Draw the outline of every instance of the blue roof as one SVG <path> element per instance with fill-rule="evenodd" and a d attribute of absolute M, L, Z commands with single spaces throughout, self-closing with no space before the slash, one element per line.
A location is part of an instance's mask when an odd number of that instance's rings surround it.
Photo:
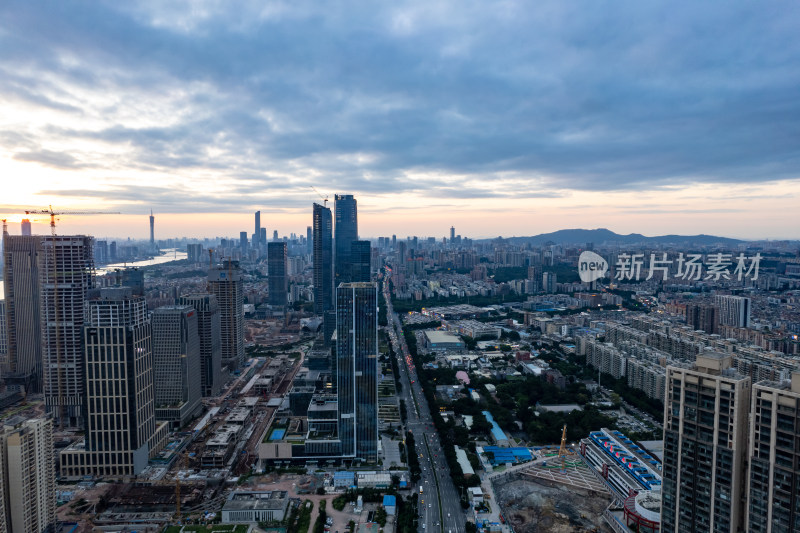
<path fill-rule="evenodd" d="M 395 496 L 391 495 L 385 495 L 383 499 L 383 505 L 384 507 L 389 506 L 395 506 L 396 504 L 396 500 Z"/>
<path fill-rule="evenodd" d="M 354 473 L 349 471 L 338 471 L 334 473 L 334 478 L 335 480 L 339 479 L 344 480 L 350 480 L 354 479 Z"/>
<path fill-rule="evenodd" d="M 493 437 L 496 441 L 507 440 L 507 436 L 505 434 L 499 426 L 494 420 L 490 412 L 488 411 L 482 411 L 487 420 L 492 426 L 491 432 Z"/>
<path fill-rule="evenodd" d="M 499 464 L 525 462 L 529 461 L 533 459 L 529 449 L 524 447 L 511 447 L 507 448 L 494 446 L 484 446 L 484 452 L 491 452 L 494 457 L 491 462 L 495 465 Z"/>

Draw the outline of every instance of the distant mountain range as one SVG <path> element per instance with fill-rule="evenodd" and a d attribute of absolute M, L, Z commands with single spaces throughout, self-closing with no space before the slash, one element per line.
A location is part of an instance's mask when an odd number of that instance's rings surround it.
<path fill-rule="evenodd" d="M 622 244 L 626 245 L 639 244 L 679 244 L 712 245 L 716 244 L 729 245 L 734 245 L 747 241 L 703 234 L 690 236 L 668 235 L 648 237 L 637 233 L 623 235 L 604 228 L 590 230 L 584 229 L 568 229 L 526 237 L 511 237 L 504 240 L 517 244 L 543 245 L 549 242 L 557 244 L 580 244 L 591 243 L 595 245 L 608 244 Z"/>

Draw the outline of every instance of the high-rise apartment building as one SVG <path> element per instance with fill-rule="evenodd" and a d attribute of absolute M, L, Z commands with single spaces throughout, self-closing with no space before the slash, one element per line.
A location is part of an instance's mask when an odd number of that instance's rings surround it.
<path fill-rule="evenodd" d="M 719 327 L 718 310 L 715 306 L 704 304 L 688 304 L 686 308 L 686 324 L 696 330 L 701 330 L 709 334 L 717 334 Z"/>
<path fill-rule="evenodd" d="M 240 231 L 240 246 L 241 254 L 243 258 L 246 257 L 248 249 L 248 236 L 246 231 L 242 231 L 241 233 Z"/>
<path fill-rule="evenodd" d="M 371 279 L 371 245 L 370 241 L 360 240 L 352 242 L 350 255 L 351 265 L 351 282 L 369 282 Z"/>
<path fill-rule="evenodd" d="M 56 492 L 55 463 L 52 420 L 48 418 L 23 419 L 18 416 L 6 421 L 0 433 L 0 531 L 11 533 L 50 533 L 55 531 L 56 523 Z"/>
<path fill-rule="evenodd" d="M 156 424 L 154 408 L 154 389 L 152 343 L 152 328 L 144 297 L 136 296 L 127 286 L 92 290 L 87 301 L 85 323 L 83 330 L 85 345 L 86 420 L 84 442 L 72 445 L 61 452 L 61 475 L 67 477 L 81 477 L 87 475 L 118 478 L 134 476 L 144 469 L 149 461 L 165 444 L 168 433 L 168 423 Z"/>
<path fill-rule="evenodd" d="M 287 306 L 288 275 L 287 277 L 287 242 L 272 242 L 268 244 L 268 274 L 269 304 L 273 306 Z"/>
<path fill-rule="evenodd" d="M 44 390 L 46 409 L 55 416 L 57 424 L 75 427 L 83 425 L 84 402 L 85 395 L 83 361 L 83 338 L 84 304 L 88 292 L 94 285 L 93 242 L 90 236 L 42 236 L 42 250 L 39 256 L 39 289 Z"/>
<path fill-rule="evenodd" d="M 3 243 L 3 273 L 5 292 L 5 319 L 7 335 L 7 354 L 3 372 L 5 379 L 24 386 L 31 392 L 42 392 L 42 360 L 41 326 L 39 284 L 39 258 L 42 252 L 42 236 L 12 236 L 5 233 Z"/>
<path fill-rule="evenodd" d="M 728 295 L 715 295 L 715 304 L 719 310 L 719 323 L 723 325 L 743 328 L 750 327 L 751 299 L 747 297 Z"/>
<path fill-rule="evenodd" d="M 306 250 L 307 254 L 312 254 L 313 252 L 313 231 L 312 226 L 307 226 L 306 239 Z"/>
<path fill-rule="evenodd" d="M 220 313 L 216 298 L 213 294 L 197 294 L 181 295 L 178 301 L 179 305 L 189 305 L 197 311 L 199 341 L 200 347 L 200 369 L 201 391 L 202 396 L 206 397 L 218 395 L 222 385 L 222 381 Z"/>
<path fill-rule="evenodd" d="M 556 273 L 548 272 L 544 272 L 542 275 L 542 290 L 547 293 L 556 293 L 557 277 Z"/>
<path fill-rule="evenodd" d="M 747 517 L 745 531 L 752 533 L 771 533 L 800 531 L 800 444 L 800 372 L 794 371 L 790 382 L 779 383 L 764 381 L 755 384 L 752 391 L 753 397 L 749 437 L 749 473 L 746 511 Z"/>
<path fill-rule="evenodd" d="M 742 530 L 744 521 L 748 424 L 751 395 L 751 380 L 732 369 L 732 357 L 728 354 L 706 352 L 698 355 L 694 366 L 667 366 L 667 390 L 665 408 L 662 510 L 661 522 L 663 531 L 688 533 L 727 532 L 734 533 Z"/>
<path fill-rule="evenodd" d="M 332 233 L 333 227 L 331 209 L 315 203 L 313 207 L 313 238 L 313 264 L 314 312 L 322 316 L 325 312 L 333 309 L 333 248 Z"/>
<path fill-rule="evenodd" d="M 161 306 L 154 310 L 151 317 L 152 327 L 153 365 L 155 392 L 155 416 L 157 420 L 170 422 L 174 428 L 184 427 L 202 408 L 200 338 L 198 328 L 198 312 L 191 306 L 187 305 Z"/>
<path fill-rule="evenodd" d="M 337 337 L 336 346 L 336 377 L 339 413 L 338 430 L 343 456 L 352 457 L 358 462 L 377 463 L 378 428 L 377 424 L 378 352 L 378 304 L 377 283 L 342 283 L 337 287 L 336 324 Z"/>
<path fill-rule="evenodd" d="M 243 365 L 245 359 L 244 344 L 244 326 L 243 295 L 240 266 L 238 261 L 226 260 L 220 264 L 211 268 L 209 272 L 209 292 L 215 296 L 220 310 L 220 326 L 222 365 L 234 370 Z"/>
<path fill-rule="evenodd" d="M 6 303 L 4 299 L 0 299 L 0 374 L 4 373 L 3 369 L 8 369 L 8 331 L 6 319 Z"/>
<path fill-rule="evenodd" d="M 357 207 L 357 202 L 353 195 L 343 195 L 335 194 L 335 204 L 334 247 L 334 286 L 351 281 L 351 247 L 353 242 L 358 240 Z"/>

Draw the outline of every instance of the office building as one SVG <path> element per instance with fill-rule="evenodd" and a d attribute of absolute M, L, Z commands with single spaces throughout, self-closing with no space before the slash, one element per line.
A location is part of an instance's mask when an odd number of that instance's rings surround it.
<path fill-rule="evenodd" d="M 745 531 L 752 533 L 770 533 L 800 531 L 800 452 L 798 438 L 800 431 L 800 372 L 794 371 L 789 382 L 776 382 L 762 381 L 754 385 L 749 437 L 749 461 L 750 469 L 748 482 L 746 511 L 747 515 Z"/>
<path fill-rule="evenodd" d="M 715 304 L 719 310 L 719 322 L 721 325 L 730 326 L 741 328 L 746 328 L 750 326 L 751 301 L 749 297 L 726 295 L 717 295 L 715 298 Z"/>
<path fill-rule="evenodd" d="M 44 389 L 46 409 L 55 416 L 57 426 L 79 427 L 83 425 L 85 389 L 83 375 L 83 339 L 84 303 L 88 292 L 94 285 L 93 245 L 91 236 L 48 236 L 42 238 L 42 251 L 39 257 L 39 286 Z"/>
<path fill-rule="evenodd" d="M 338 287 L 340 283 L 350 282 L 351 272 L 351 247 L 353 242 L 358 240 L 357 209 L 357 200 L 351 195 L 343 195 L 335 194 L 334 255 L 334 286 Z"/>
<path fill-rule="evenodd" d="M 87 301 L 85 323 L 83 330 L 85 345 L 86 416 L 84 441 L 76 443 L 61 452 L 61 475 L 65 477 L 80 477 L 88 475 L 102 477 L 125 478 L 137 475 L 146 467 L 148 462 L 165 444 L 168 433 L 168 423 L 156 424 L 154 408 L 154 388 L 152 342 L 152 329 L 144 297 L 136 296 L 127 286 L 92 290 Z"/>
<path fill-rule="evenodd" d="M 377 365 L 378 343 L 378 306 L 377 283 L 342 283 L 337 287 L 336 326 L 336 377 L 339 413 L 338 431 L 344 457 L 354 457 L 356 462 L 375 463 L 377 459 L 378 428 L 377 423 L 377 404 L 378 370 Z"/>
<path fill-rule="evenodd" d="M 244 346 L 244 328 L 243 297 L 241 273 L 238 261 L 226 260 L 220 264 L 213 267 L 209 270 L 209 292 L 215 296 L 220 310 L 220 325 L 222 365 L 227 366 L 229 370 L 237 370 L 244 362 L 245 357 Z"/>
<path fill-rule="evenodd" d="M 31 223 L 29 219 L 23 219 L 21 222 L 21 235 L 24 236 L 31 236 L 32 234 L 32 230 Z"/>
<path fill-rule="evenodd" d="M 222 381 L 220 313 L 216 298 L 213 294 L 196 294 L 182 295 L 178 300 L 179 305 L 189 305 L 197 311 L 200 361 L 200 372 L 201 394 L 205 397 L 215 396 L 219 394 L 222 385 Z"/>
<path fill-rule="evenodd" d="M 203 257 L 203 248 L 202 244 L 196 243 L 187 244 L 187 261 L 195 263 L 205 260 L 205 257 Z"/>
<path fill-rule="evenodd" d="M 677 531 L 689 533 L 722 532 L 734 533 L 742 530 L 744 521 L 748 424 L 751 394 L 751 380 L 732 369 L 732 355 L 706 351 L 698 355 L 693 365 L 667 367 L 667 392 L 665 408 L 662 508 L 662 531 Z"/>
<path fill-rule="evenodd" d="M 451 226 L 450 231 L 450 236 L 449 241 L 452 246 L 455 242 L 455 230 L 454 226 Z"/>
<path fill-rule="evenodd" d="M 264 247 L 267 242 L 267 232 L 265 227 L 261 227 L 260 232 L 259 241 L 261 246 Z"/>
<path fill-rule="evenodd" d="M 287 242 L 273 242 L 268 244 L 268 274 L 269 304 L 273 306 L 286 306 L 287 302 L 288 277 L 287 274 Z"/>
<path fill-rule="evenodd" d="M 152 209 L 149 217 L 150 233 L 150 249 L 153 250 L 155 249 L 154 232 L 154 216 L 152 211 Z"/>
<path fill-rule="evenodd" d="M 276 230 L 274 230 L 273 235 L 273 241 L 278 241 L 279 239 L 278 231 Z"/>
<path fill-rule="evenodd" d="M 0 431 L 0 531 L 11 533 L 55 532 L 56 520 L 56 488 L 53 431 L 53 421 L 48 418 L 24 419 L 20 417 L 13 417 L 4 423 L 4 427 Z"/>
<path fill-rule="evenodd" d="M 370 241 L 361 240 L 355 241 L 351 244 L 351 282 L 369 282 L 371 279 L 371 245 Z"/>
<path fill-rule="evenodd" d="M 312 226 L 308 226 L 307 228 L 306 237 L 306 250 L 307 254 L 312 254 L 313 252 L 313 231 Z"/>
<path fill-rule="evenodd" d="M 202 410 L 201 397 L 201 383 L 200 338 L 198 328 L 198 312 L 190 305 L 176 305 L 159 307 L 151 314 L 152 328 L 153 365 L 155 392 L 155 420 L 170 422 L 171 426 L 176 429 L 184 426 Z"/>
<path fill-rule="evenodd" d="M 39 292 L 39 266 L 42 249 L 42 236 L 14 236 L 5 234 L 3 244 L 3 273 L 5 292 L 5 323 L 7 338 L 6 362 L 3 366 L 3 374 L 6 381 L 21 385 L 29 392 L 42 392 L 42 364 L 41 322 Z"/>
<path fill-rule="evenodd" d="M 331 210 L 328 208 L 315 203 L 313 207 L 313 219 L 312 223 L 313 237 L 313 259 L 314 313 L 321 315 L 333 308 L 333 249 L 332 232 L 333 228 Z"/>
<path fill-rule="evenodd" d="M 261 215 L 260 211 L 255 211 L 255 224 L 252 244 L 254 249 L 258 249 L 260 244 L 261 234 Z"/>

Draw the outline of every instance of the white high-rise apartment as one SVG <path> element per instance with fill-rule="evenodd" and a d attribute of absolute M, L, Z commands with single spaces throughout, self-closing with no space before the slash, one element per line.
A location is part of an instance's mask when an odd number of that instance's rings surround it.
<path fill-rule="evenodd" d="M 38 533 L 54 531 L 56 523 L 56 491 L 53 437 L 53 421 L 48 418 L 23 419 L 19 416 L 7 421 L 0 433 L 0 512 L 0 531 L 12 533 Z"/>

